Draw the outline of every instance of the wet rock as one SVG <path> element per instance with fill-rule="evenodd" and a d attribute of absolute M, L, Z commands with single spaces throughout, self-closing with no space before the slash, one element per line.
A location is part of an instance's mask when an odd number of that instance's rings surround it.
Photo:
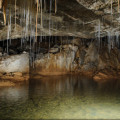
<path fill-rule="evenodd" d="M 9 49 L 9 55 L 14 55 L 18 53 L 14 51 L 15 50 Z"/>
<path fill-rule="evenodd" d="M 67 51 L 71 50 L 75 52 L 78 50 L 78 46 L 76 46 L 69 44 L 70 45 L 66 45 L 60 46 L 66 51 Z"/>
<path fill-rule="evenodd" d="M 94 75 L 93 79 L 97 81 L 101 81 L 102 82 L 106 80 L 120 79 L 118 78 L 120 78 L 120 74 L 116 71 L 118 70 L 107 69 L 105 69 L 101 71 Z"/>
<path fill-rule="evenodd" d="M 55 53 L 59 52 L 59 48 L 51 48 L 49 51 L 49 53 Z"/>
<path fill-rule="evenodd" d="M 22 74 L 21 72 L 16 72 L 12 74 L 15 76 L 20 76 L 21 78 Z"/>
<path fill-rule="evenodd" d="M 23 54 L 26 54 L 28 52 L 24 51 L 23 50 Z"/>
<path fill-rule="evenodd" d="M 8 81 L 0 81 L 0 87 L 8 87 L 15 86 L 15 83 Z"/>

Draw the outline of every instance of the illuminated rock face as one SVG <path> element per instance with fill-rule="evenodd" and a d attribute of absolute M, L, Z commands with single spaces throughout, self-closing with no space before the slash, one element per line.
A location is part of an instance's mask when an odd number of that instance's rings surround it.
<path fill-rule="evenodd" d="M 0 61 L 0 78 L 3 80 L 7 80 L 7 79 L 15 81 L 21 81 L 28 80 L 29 78 L 29 74 L 28 76 L 29 72 L 29 56 L 26 52 L 26 54 L 17 55 L 2 57 Z"/>
<path fill-rule="evenodd" d="M 41 74 L 45 74 L 43 75 L 49 74 L 53 75 L 54 74 L 65 74 L 70 72 L 75 71 L 76 66 L 75 61 L 75 56 L 78 49 L 78 47 L 76 46 L 69 45 L 68 45 L 61 46 L 61 52 L 55 53 L 51 54 L 53 53 L 46 54 L 41 57 L 40 58 L 40 59 L 35 60 L 34 65 L 35 63 L 36 73 Z M 53 51 L 53 48 L 52 49 Z"/>
<path fill-rule="evenodd" d="M 0 62 L 0 72 L 3 73 L 12 73 L 16 72 L 29 73 L 29 55 L 27 54 L 21 54 L 22 55 L 7 56 L 9 57 L 2 58 L 2 60 Z"/>
<path fill-rule="evenodd" d="M 101 47 L 100 48 L 96 42 L 91 42 L 86 48 L 86 45 L 80 45 L 80 44 L 77 46 L 72 44 L 60 46 L 60 51 L 57 51 L 57 54 L 56 51 L 57 49 L 52 48 L 52 52 L 54 53 L 41 54 L 37 56 L 39 57 L 34 61 L 34 65 L 35 69 L 31 72 L 31 74 L 36 73 L 34 74 L 52 75 L 64 74 L 71 73 L 79 73 L 91 76 L 95 76 L 101 72 L 108 71 L 104 73 L 107 77 L 108 79 L 112 77 L 109 77 L 109 74 L 112 74 L 110 75 L 114 77 L 113 78 L 117 75 L 119 75 L 120 68 L 119 49 L 115 48 L 114 48 L 109 51 L 108 46 L 106 45 L 104 45 Z M 97 79 L 99 77 L 93 77 Z M 105 73 L 109 72 L 108 73 L 108 74 Z M 101 75 L 100 77 L 102 77 Z M 114 72 L 111 72 L 112 71 Z"/>
<path fill-rule="evenodd" d="M 45 47 L 41 48 L 41 53 L 33 53 L 29 54 L 25 52 L 18 55 L 11 55 L 4 57 L 3 53 L 0 62 L 0 77 L 3 79 L 15 79 L 20 81 L 29 79 L 29 75 L 55 75 L 68 74 L 75 73 L 88 75 L 94 77 L 94 79 L 100 80 L 108 78 L 109 79 L 115 78 L 116 79 L 120 77 L 115 77 L 119 75 L 120 67 L 120 53 L 118 48 L 114 46 L 114 48 L 108 49 L 108 43 L 103 41 L 103 45 L 99 46 L 98 41 L 94 40 L 93 41 L 89 40 L 86 40 L 86 42 L 83 42 L 79 39 L 74 39 L 68 42 L 71 42 L 69 43 L 65 44 L 65 39 L 62 45 L 56 45 L 55 43 L 54 47 L 47 49 L 48 46 L 44 48 Z M 31 63 L 31 57 L 33 57 L 32 60 L 33 60 Z M 26 45 L 28 49 L 29 50 L 29 46 Z M 44 42 L 40 44 L 45 44 Z M 15 50 L 17 51 L 19 47 Z M 1 49 L 2 53 L 3 49 Z"/>

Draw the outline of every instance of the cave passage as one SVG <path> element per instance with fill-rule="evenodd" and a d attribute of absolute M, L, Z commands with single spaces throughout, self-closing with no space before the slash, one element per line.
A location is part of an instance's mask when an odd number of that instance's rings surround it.
<path fill-rule="evenodd" d="M 22 120 L 27 119 L 34 119 L 32 120 L 41 119 L 120 119 L 119 110 L 120 112 L 120 37 L 120 14 L 119 0 L 0 0 L 0 120 L 9 120 L 18 119 Z"/>

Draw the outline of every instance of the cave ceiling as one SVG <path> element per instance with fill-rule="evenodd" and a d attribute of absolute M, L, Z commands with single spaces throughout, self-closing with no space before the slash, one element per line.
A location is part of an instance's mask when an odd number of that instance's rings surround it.
<path fill-rule="evenodd" d="M 119 5 L 119 1 L 117 0 L 41 0 L 40 4 L 41 8 L 37 10 L 37 6 L 36 1 L 32 0 L 3 0 L 3 4 L 0 10 L 0 40 L 2 40 L 20 38 L 31 36 L 72 36 L 89 39 L 99 37 L 103 37 L 107 35 L 109 32 L 112 36 L 113 35 L 119 34 L 120 16 Z M 3 23 L 5 23 L 4 14 L 6 15 L 6 25 Z M 5 8 L 5 11 L 2 9 Z"/>

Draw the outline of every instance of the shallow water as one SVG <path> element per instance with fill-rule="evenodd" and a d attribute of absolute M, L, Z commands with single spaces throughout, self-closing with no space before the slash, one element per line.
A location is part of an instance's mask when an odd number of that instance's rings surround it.
<path fill-rule="evenodd" d="M 24 84 L 20 86 L 5 88 L 0 88 L 0 119 L 54 119 L 91 119 L 95 118 L 108 119 L 112 118 L 116 119 L 120 118 L 120 113 L 119 115 L 120 107 L 120 82 L 116 80 L 111 81 L 97 82 L 96 82 L 89 78 L 78 76 L 52 76 L 50 77 L 45 77 L 38 79 L 31 79 L 29 83 L 29 86 L 28 84 Z"/>

